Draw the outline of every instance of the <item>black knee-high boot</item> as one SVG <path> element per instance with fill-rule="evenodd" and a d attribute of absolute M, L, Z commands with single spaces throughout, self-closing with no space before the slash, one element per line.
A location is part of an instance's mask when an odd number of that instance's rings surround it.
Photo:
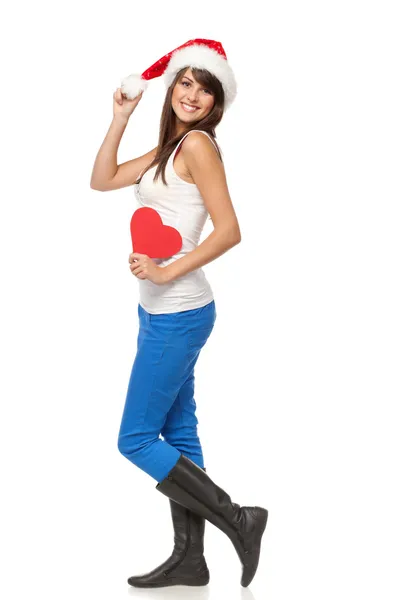
<path fill-rule="evenodd" d="M 250 507 L 242 506 L 232 502 L 230 496 L 213 482 L 207 474 L 192 461 L 181 454 L 177 463 L 162 482 L 157 484 L 156 489 L 174 501 L 204 517 L 227 535 L 232 542 L 243 566 L 241 585 L 246 588 L 253 579 L 258 567 L 261 543 L 261 539 L 267 523 L 268 511 L 264 508 L 256 506 Z"/>
<path fill-rule="evenodd" d="M 170 557 L 160 565 L 151 571 L 142 575 L 133 576 L 128 579 L 128 583 L 133 586 L 150 588 L 177 585 L 200 586 L 209 584 L 209 572 L 204 555 L 204 544 L 205 518 L 195 513 L 170 498 L 170 507 L 174 531 L 174 548 Z"/>

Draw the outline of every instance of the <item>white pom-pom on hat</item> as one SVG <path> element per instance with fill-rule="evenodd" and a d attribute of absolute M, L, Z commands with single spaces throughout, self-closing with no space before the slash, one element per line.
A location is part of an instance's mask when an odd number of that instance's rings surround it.
<path fill-rule="evenodd" d="M 164 75 L 165 82 L 168 88 L 171 84 L 176 73 L 185 66 L 194 68 L 205 69 L 212 73 L 221 83 L 225 94 L 225 109 L 231 105 L 237 94 L 237 87 L 233 71 L 228 63 L 225 51 L 221 43 L 217 41 L 197 38 L 189 41 L 170 52 L 160 59 L 140 75 L 133 74 L 122 80 L 121 89 L 128 99 L 132 99 L 148 87 L 148 80 Z"/>
<path fill-rule="evenodd" d="M 122 80 L 121 85 L 121 92 L 128 98 L 126 99 L 132 100 L 140 94 L 140 92 L 145 90 L 148 86 L 148 81 L 142 78 L 141 74 L 132 74 Z"/>

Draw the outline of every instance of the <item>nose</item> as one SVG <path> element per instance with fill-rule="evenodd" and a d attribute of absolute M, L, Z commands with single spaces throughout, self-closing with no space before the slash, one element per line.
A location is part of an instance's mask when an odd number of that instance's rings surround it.
<path fill-rule="evenodd" d="M 196 104 L 197 98 L 197 92 L 193 92 L 192 90 L 192 93 L 188 95 L 188 99 L 192 104 Z"/>

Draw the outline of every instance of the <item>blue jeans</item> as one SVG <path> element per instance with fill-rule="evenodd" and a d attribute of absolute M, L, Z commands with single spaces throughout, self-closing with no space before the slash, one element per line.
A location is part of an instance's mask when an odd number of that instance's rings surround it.
<path fill-rule="evenodd" d="M 200 308 L 167 314 L 150 314 L 138 303 L 139 329 L 137 344 L 137 351 L 131 372 L 118 440 L 118 450 L 129 460 L 160 483 L 175 465 L 182 454 L 189 458 L 199 466 L 204 467 L 202 448 L 197 431 L 196 403 L 194 397 L 194 368 L 201 350 L 211 333 L 216 319 L 215 300 Z"/>

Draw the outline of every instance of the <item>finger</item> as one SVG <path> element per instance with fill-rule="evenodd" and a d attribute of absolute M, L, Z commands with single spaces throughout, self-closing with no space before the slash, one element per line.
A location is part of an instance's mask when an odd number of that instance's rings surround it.
<path fill-rule="evenodd" d="M 141 263 L 137 263 L 134 267 L 133 269 L 136 274 L 140 273 L 145 270 L 145 268 Z"/>
<path fill-rule="evenodd" d="M 131 263 L 134 260 L 138 260 L 138 259 L 132 251 L 129 255 L 129 259 Z"/>
<path fill-rule="evenodd" d="M 143 269 L 143 267 L 142 265 L 138 263 L 137 265 L 136 263 L 130 267 L 131 271 L 136 274 L 140 269 Z"/>
<path fill-rule="evenodd" d="M 114 94 L 114 99 L 118 104 L 122 104 L 122 103 L 118 94 L 118 89 Z"/>

